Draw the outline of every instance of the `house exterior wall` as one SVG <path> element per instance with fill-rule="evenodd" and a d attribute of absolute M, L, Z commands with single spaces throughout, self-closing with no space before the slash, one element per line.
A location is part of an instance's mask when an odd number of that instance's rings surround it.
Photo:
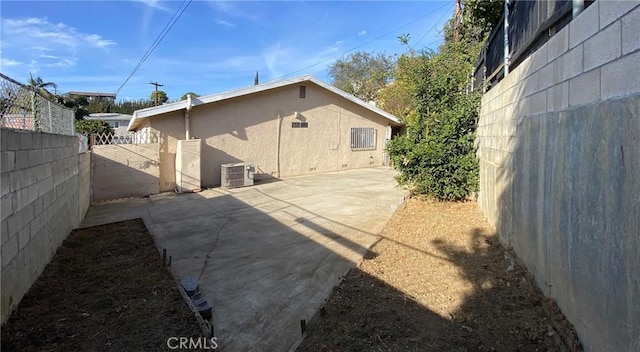
<path fill-rule="evenodd" d="M 632 1 L 596 1 L 483 96 L 477 134 L 478 154 L 480 161 L 480 191 L 478 203 L 485 215 L 495 225 L 503 241 L 515 250 L 546 295 L 554 299 L 575 328 L 586 351 L 640 351 L 640 286 L 638 282 L 640 237 L 640 106 L 640 4 Z"/>
<path fill-rule="evenodd" d="M 1 319 L 3 324 L 26 293 L 42 272 L 70 231 L 78 226 L 86 214 L 90 201 L 90 152 L 78 154 L 78 137 L 2 129 L 0 129 L 1 151 L 1 184 L 2 188 L 1 209 L 1 292 Z"/>
<path fill-rule="evenodd" d="M 160 192 L 171 191 L 175 190 L 176 186 L 175 171 L 175 159 L 177 144 L 177 140 L 185 139 L 185 134 L 184 111 L 176 111 L 171 113 L 161 115 L 152 120 L 148 120 L 149 125 L 148 128 L 159 132 L 160 136 L 159 158 L 160 162 L 159 169 L 159 182 Z"/>
<path fill-rule="evenodd" d="M 389 124 L 387 119 L 310 82 L 305 82 L 298 85 L 291 85 L 210 104 L 194 106 L 189 113 L 190 127 L 190 136 L 202 139 L 202 186 L 215 186 L 220 184 L 220 168 L 223 163 L 246 162 L 254 164 L 258 178 L 283 177 L 383 165 L 385 141 Z M 185 138 L 184 110 L 166 114 L 150 119 L 150 127 L 161 132 L 164 140 L 161 147 L 161 189 L 173 189 L 175 185 L 174 166 L 176 141 Z M 350 131 L 351 127 L 370 127 L 376 129 L 376 141 L 375 150 L 352 151 L 350 145 Z M 292 128 L 292 122 L 308 122 L 308 128 Z M 299 85 L 306 85 L 306 98 L 299 98 Z"/>

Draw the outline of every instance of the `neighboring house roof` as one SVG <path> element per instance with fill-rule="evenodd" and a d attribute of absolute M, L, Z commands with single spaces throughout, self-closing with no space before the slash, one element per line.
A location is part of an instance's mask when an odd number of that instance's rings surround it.
<path fill-rule="evenodd" d="M 404 125 L 397 117 L 343 91 L 333 86 L 323 82 L 309 75 L 299 77 L 271 82 L 239 89 L 215 94 L 192 98 L 191 102 L 191 106 L 196 106 L 225 100 L 238 97 L 305 82 L 311 82 L 377 114 L 387 119 L 397 125 Z M 135 111 L 132 118 L 129 123 L 128 130 L 135 130 L 141 123 L 145 119 L 161 114 L 181 110 L 187 108 L 188 100 L 181 101 Z"/>
<path fill-rule="evenodd" d="M 90 92 L 71 91 L 66 94 L 68 95 L 86 96 L 105 97 L 111 97 L 115 99 L 116 98 L 116 94 L 112 93 Z"/>
<path fill-rule="evenodd" d="M 131 120 L 133 116 L 132 115 L 115 113 L 95 113 L 85 116 L 85 119 L 92 120 L 117 121 L 125 121 L 123 120 L 129 121 Z"/>

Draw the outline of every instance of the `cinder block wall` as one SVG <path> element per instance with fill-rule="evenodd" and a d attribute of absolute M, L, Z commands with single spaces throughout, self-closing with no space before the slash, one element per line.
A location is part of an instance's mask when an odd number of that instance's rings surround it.
<path fill-rule="evenodd" d="M 547 296 L 552 297 L 576 328 L 586 351 L 640 351 L 640 181 L 640 34 L 640 7 L 637 1 L 601 1 L 594 3 L 505 78 L 483 97 L 477 136 L 481 188 L 479 204 L 486 216 L 495 226 L 506 244 L 512 246 L 534 275 L 538 284 Z"/>
<path fill-rule="evenodd" d="M 92 198 L 93 202 L 130 197 L 141 197 L 159 193 L 159 156 L 160 144 L 154 143 L 147 144 L 96 145 L 94 145 L 92 153 Z"/>
<path fill-rule="evenodd" d="M 92 186 L 91 171 L 92 153 L 87 151 L 78 155 L 78 205 L 79 207 L 77 227 L 84 219 L 90 207 L 92 199 Z"/>
<path fill-rule="evenodd" d="M 87 211 L 90 203 L 90 153 L 78 154 L 78 139 L 74 136 L 66 136 L 31 132 L 0 129 L 1 190 L 1 319 L 3 323 L 41 273 L 63 241 L 73 228 L 77 227 Z"/>

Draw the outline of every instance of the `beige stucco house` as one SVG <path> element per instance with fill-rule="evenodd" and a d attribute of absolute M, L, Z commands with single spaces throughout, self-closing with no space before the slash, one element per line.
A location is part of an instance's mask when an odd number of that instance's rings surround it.
<path fill-rule="evenodd" d="M 245 162 L 255 165 L 255 176 L 257 180 L 385 165 L 389 162 L 384 149 L 387 140 L 398 133 L 403 124 L 394 116 L 349 94 L 310 76 L 294 78 L 262 84 L 232 91 L 195 98 L 136 111 L 128 126 L 129 131 L 153 131 L 160 134 L 160 192 L 175 189 L 175 154 L 178 140 L 201 138 L 201 186 L 215 186 L 221 183 L 221 165 L 226 163 Z"/>

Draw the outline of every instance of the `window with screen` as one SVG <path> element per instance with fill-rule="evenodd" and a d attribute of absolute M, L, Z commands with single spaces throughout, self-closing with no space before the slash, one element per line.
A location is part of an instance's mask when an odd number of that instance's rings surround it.
<path fill-rule="evenodd" d="M 292 128 L 308 128 L 308 122 L 292 122 Z"/>
<path fill-rule="evenodd" d="M 350 145 L 352 150 L 376 150 L 376 130 L 373 128 L 364 128 L 351 128 L 350 135 Z"/>
<path fill-rule="evenodd" d="M 306 86 L 300 86 L 299 89 L 299 97 L 302 98 L 306 98 Z"/>

